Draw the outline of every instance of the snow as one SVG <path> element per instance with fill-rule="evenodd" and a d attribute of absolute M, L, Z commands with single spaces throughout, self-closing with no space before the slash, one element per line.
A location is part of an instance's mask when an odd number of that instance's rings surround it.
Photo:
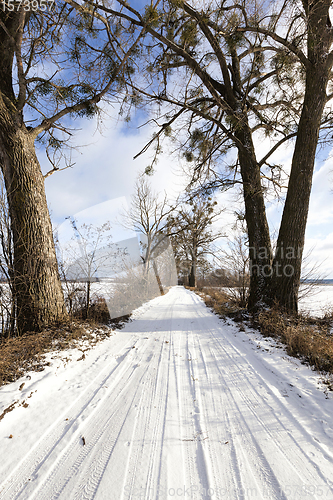
<path fill-rule="evenodd" d="M 305 285 L 301 285 L 300 292 L 301 297 L 299 301 L 299 306 L 300 312 L 309 313 L 313 316 L 322 317 L 327 313 L 332 313 L 333 309 L 333 285 L 316 285 L 309 289 L 309 293 L 302 297 L 302 293 Z"/>
<path fill-rule="evenodd" d="M 76 349 L 60 353 L 43 372 L 34 372 L 0 389 L 0 414 L 14 402 L 16 406 L 0 420 L 1 457 L 0 462 L 0 499 L 123 500 L 128 499 L 161 500 L 174 498 L 234 500 L 243 499 L 333 499 L 333 394 L 325 391 L 320 376 L 294 358 L 290 358 L 278 344 L 249 329 L 242 333 L 235 324 L 223 321 L 206 308 L 201 298 L 181 287 L 173 287 L 166 296 L 155 298 L 134 312 L 132 321 L 84 355 Z"/>

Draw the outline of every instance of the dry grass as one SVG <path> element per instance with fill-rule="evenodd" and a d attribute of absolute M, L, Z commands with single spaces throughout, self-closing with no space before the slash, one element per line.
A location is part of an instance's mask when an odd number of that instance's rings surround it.
<path fill-rule="evenodd" d="M 94 301 L 90 305 L 88 313 L 88 318 L 90 322 L 94 322 L 98 323 L 107 324 L 111 321 L 109 310 L 106 302 L 104 298 L 99 296 L 96 296 Z M 77 307 L 73 313 L 73 318 L 82 320 L 85 317 L 86 309 L 85 305 L 81 306 L 82 307 Z"/>
<path fill-rule="evenodd" d="M 247 314 L 246 310 L 239 306 L 239 302 L 233 297 L 229 295 L 226 291 L 222 291 L 217 288 L 206 288 L 198 289 L 190 288 L 190 290 L 194 291 L 203 298 L 206 305 L 211 308 L 221 317 L 227 316 L 232 318 L 236 321 L 243 321 Z"/>
<path fill-rule="evenodd" d="M 7 383 L 15 381 L 28 371 L 41 371 L 49 364 L 45 358 L 46 353 L 53 351 L 57 351 L 84 346 L 85 351 L 91 348 L 98 342 L 106 338 L 112 334 L 112 330 L 110 326 L 103 325 L 91 320 L 83 321 L 75 320 L 58 327 L 53 327 L 39 333 L 29 333 L 19 337 L 3 340 L 0 344 L 0 386 Z M 129 318 L 125 317 L 112 322 L 112 325 L 118 328 Z"/>
<path fill-rule="evenodd" d="M 326 318 L 326 321 L 313 319 L 306 317 L 300 315 L 296 317 L 289 317 L 279 312 L 277 308 L 273 308 L 258 315 L 258 321 L 261 333 L 266 336 L 275 337 L 279 338 L 287 347 L 287 351 L 289 355 L 303 359 L 317 370 L 333 374 L 333 336 L 330 332 L 331 330 L 332 318 Z"/>

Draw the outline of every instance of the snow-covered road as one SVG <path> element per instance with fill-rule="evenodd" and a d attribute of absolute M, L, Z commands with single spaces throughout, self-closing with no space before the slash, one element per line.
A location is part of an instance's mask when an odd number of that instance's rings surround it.
<path fill-rule="evenodd" d="M 16 401 L 15 408 L 0 421 L 1 456 L 0 461 L 0 498 L 27 500 L 77 499 L 118 500 L 132 499 L 159 500 L 175 498 L 232 500 L 237 499 L 333 499 L 333 398 L 327 398 L 318 385 L 318 376 L 297 361 L 290 358 L 269 339 L 264 340 L 254 332 L 243 333 L 234 325 L 228 325 L 211 313 L 198 296 L 180 287 L 174 287 L 169 293 L 143 306 L 125 328 L 100 344 L 80 361 L 66 363 L 66 357 L 78 358 L 77 351 L 69 352 L 53 362 L 44 372 L 32 374 L 0 389 L 1 411 Z"/>

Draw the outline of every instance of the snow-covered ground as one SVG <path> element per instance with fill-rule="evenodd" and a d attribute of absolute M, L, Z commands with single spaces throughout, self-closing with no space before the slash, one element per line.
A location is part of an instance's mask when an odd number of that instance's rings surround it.
<path fill-rule="evenodd" d="M 333 313 L 333 285 L 316 285 L 318 284 L 310 285 L 306 285 L 302 284 L 300 287 L 299 300 L 299 310 L 301 313 L 308 314 L 314 317 L 323 317 L 327 313 Z M 217 288 L 230 294 L 231 289 L 220 287 Z"/>
<path fill-rule="evenodd" d="M 248 330 L 242 333 L 236 325 L 222 321 L 208 309 L 197 295 L 180 287 L 174 287 L 164 296 L 153 300 L 136 311 L 131 322 L 83 356 L 77 350 L 62 352 L 44 372 L 33 373 L 0 389 L 0 415 L 15 402 L 15 406 L 0 419 L 0 498 L 27 500 L 83 500 L 168 499 L 175 498 L 232 500 L 245 499 L 333 499 L 333 393 L 326 393 L 318 375 L 297 360 L 290 358 L 272 339 L 262 339 L 258 333 Z"/>
<path fill-rule="evenodd" d="M 316 285 L 309 288 L 308 285 L 301 285 L 300 292 L 299 308 L 301 312 L 310 314 L 314 316 L 322 317 L 325 313 L 329 312 L 333 312 L 333 285 Z M 302 292 L 305 290 L 304 297 Z"/>

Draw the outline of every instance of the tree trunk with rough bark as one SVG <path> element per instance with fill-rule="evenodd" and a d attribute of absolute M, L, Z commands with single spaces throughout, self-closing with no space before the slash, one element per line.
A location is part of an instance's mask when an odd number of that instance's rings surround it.
<path fill-rule="evenodd" d="M 0 161 L 6 187 L 13 234 L 14 256 L 14 290 L 17 312 L 17 329 L 19 334 L 29 331 L 38 331 L 51 324 L 65 319 L 66 315 L 63 293 L 58 270 L 51 225 L 44 188 L 44 179 L 35 152 L 34 139 L 17 116 L 13 105 L 5 96 L 0 94 Z"/>
<path fill-rule="evenodd" d="M 271 293 L 272 299 L 278 302 L 283 307 L 292 312 L 297 312 L 298 306 L 298 293 L 300 282 L 302 258 L 312 182 L 314 164 L 320 124 L 323 108 L 326 101 L 326 87 L 324 75 L 318 75 L 317 70 L 308 75 L 307 91 L 305 97 L 303 110 L 299 126 L 293 159 L 286 200 L 279 233 L 276 251 L 273 263 L 273 274 L 271 284 Z"/>
<path fill-rule="evenodd" d="M 154 259 L 152 259 L 153 267 L 155 275 L 159 288 L 160 294 L 163 295 L 164 295 L 164 291 L 162 283 L 158 270 L 156 263 Z"/>
<path fill-rule="evenodd" d="M 196 273 L 197 269 L 197 266 L 196 257 L 193 257 L 191 264 L 191 267 L 189 277 L 189 287 L 196 287 L 197 283 Z"/>
<path fill-rule="evenodd" d="M 278 302 L 280 306 L 291 312 L 298 312 L 298 292 L 300 284 L 301 268 L 306 226 L 308 213 L 316 151 L 323 112 L 327 99 L 326 90 L 332 66 L 330 50 L 333 39 L 329 16 L 330 0 L 314 0 L 309 7 L 307 2 L 303 2 L 308 18 L 308 65 L 306 69 L 306 81 L 303 108 L 299 123 L 288 188 L 273 264 L 272 277 L 269 281 L 269 288 L 270 302 Z"/>
<path fill-rule="evenodd" d="M 260 176 L 260 169 L 257 162 L 253 144 L 251 132 L 247 124 L 247 119 L 245 115 L 243 119 L 244 126 L 234 133 L 243 146 L 238 149 L 239 153 L 239 161 L 243 185 L 243 192 L 245 208 L 245 217 L 247 226 L 249 245 L 250 279 L 250 288 L 248 302 L 248 309 L 254 313 L 265 300 L 265 284 L 266 276 L 270 271 L 272 260 L 272 253 L 268 222 L 267 222 L 264 199 Z"/>

